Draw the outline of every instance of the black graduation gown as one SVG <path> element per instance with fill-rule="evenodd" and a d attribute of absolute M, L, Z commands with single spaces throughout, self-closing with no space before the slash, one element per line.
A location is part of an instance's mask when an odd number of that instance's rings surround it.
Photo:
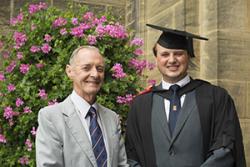
<path fill-rule="evenodd" d="M 196 100 L 197 102 L 203 135 L 204 153 L 204 158 L 207 159 L 215 149 L 223 147 L 229 148 L 232 152 L 235 163 L 234 167 L 245 167 L 246 165 L 243 143 L 242 142 L 242 136 L 239 121 L 233 100 L 232 99 L 225 89 L 212 85 L 207 82 L 200 80 L 193 80 L 190 82 L 200 83 L 195 85 Z M 148 92 L 136 97 L 133 101 L 128 115 L 126 133 L 126 150 L 128 158 L 137 161 L 143 167 L 156 167 L 156 162 L 153 142 L 151 125 L 152 99 L 153 91 Z"/>

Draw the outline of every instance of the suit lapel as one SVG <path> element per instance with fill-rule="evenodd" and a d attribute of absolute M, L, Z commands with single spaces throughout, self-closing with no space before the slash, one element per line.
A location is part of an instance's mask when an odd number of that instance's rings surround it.
<path fill-rule="evenodd" d="M 158 120 L 164 133 L 169 141 L 171 141 L 171 137 L 168 124 L 167 121 L 166 113 L 164 105 L 164 99 L 161 97 L 155 94 L 154 96 L 153 94 L 153 105 L 152 109 L 155 110 L 156 110 L 155 115 L 155 116 Z"/>
<path fill-rule="evenodd" d="M 65 117 L 65 121 L 70 131 L 74 137 L 77 143 L 78 143 L 84 154 L 86 154 L 89 159 L 94 166 L 96 166 L 96 160 L 94 154 L 92 150 L 92 147 L 87 135 L 79 117 L 72 102 L 70 98 L 70 96 L 68 96 L 68 97 L 63 103 L 63 110 L 62 110 Z"/>

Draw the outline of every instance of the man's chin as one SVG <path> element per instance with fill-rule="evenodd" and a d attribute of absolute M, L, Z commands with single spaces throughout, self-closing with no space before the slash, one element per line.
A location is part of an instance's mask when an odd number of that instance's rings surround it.
<path fill-rule="evenodd" d="M 100 88 L 99 87 L 97 88 L 91 88 L 88 90 L 88 94 L 97 94 L 99 92 Z"/>
<path fill-rule="evenodd" d="M 168 82 L 174 83 L 179 81 L 179 80 L 183 78 L 181 75 L 169 75 L 163 78 L 166 78 L 164 80 Z"/>
<path fill-rule="evenodd" d="M 170 78 L 174 78 L 172 79 L 179 78 L 181 76 L 180 73 L 175 72 L 177 73 L 173 72 L 171 73 L 169 73 L 168 76 Z"/>

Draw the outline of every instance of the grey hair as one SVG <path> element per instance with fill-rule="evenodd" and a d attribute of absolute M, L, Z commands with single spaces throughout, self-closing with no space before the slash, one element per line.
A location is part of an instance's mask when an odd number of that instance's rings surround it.
<path fill-rule="evenodd" d="M 69 60 L 69 64 L 72 65 L 74 62 L 75 57 L 77 56 L 80 50 L 84 49 L 88 49 L 95 50 L 99 53 L 100 53 L 100 51 L 97 47 L 89 45 L 83 45 L 85 46 L 80 46 L 73 51 L 71 55 Z"/>

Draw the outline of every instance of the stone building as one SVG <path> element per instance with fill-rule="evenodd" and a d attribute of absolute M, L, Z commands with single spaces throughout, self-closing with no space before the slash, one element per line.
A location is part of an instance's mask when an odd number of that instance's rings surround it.
<path fill-rule="evenodd" d="M 77 3 L 83 3 L 88 5 L 94 11 L 104 11 L 111 8 L 115 15 L 120 16 L 121 21 L 128 27 L 135 30 L 135 35 L 144 39 L 145 43 L 144 48 L 146 58 L 153 61 L 153 56 L 151 50 L 153 45 L 156 41 L 160 33 L 152 29 L 146 27 L 145 24 L 148 23 L 185 30 L 208 37 L 209 41 L 194 42 L 196 57 L 193 61 L 190 71 L 192 78 L 198 78 L 205 79 L 215 84 L 226 88 L 232 96 L 235 101 L 243 132 L 245 149 L 247 160 L 247 164 L 250 165 L 250 49 L 247 48 L 250 47 L 250 0 L 159 0 L 71 0 Z M 2 31 L 8 31 L 8 21 L 11 16 L 15 16 L 17 12 L 28 0 L 0 0 L 0 26 Z M 66 6 L 67 0 L 46 0 L 50 5 L 54 5 L 63 8 Z M 156 70 L 148 73 L 152 79 L 161 80 Z"/>

